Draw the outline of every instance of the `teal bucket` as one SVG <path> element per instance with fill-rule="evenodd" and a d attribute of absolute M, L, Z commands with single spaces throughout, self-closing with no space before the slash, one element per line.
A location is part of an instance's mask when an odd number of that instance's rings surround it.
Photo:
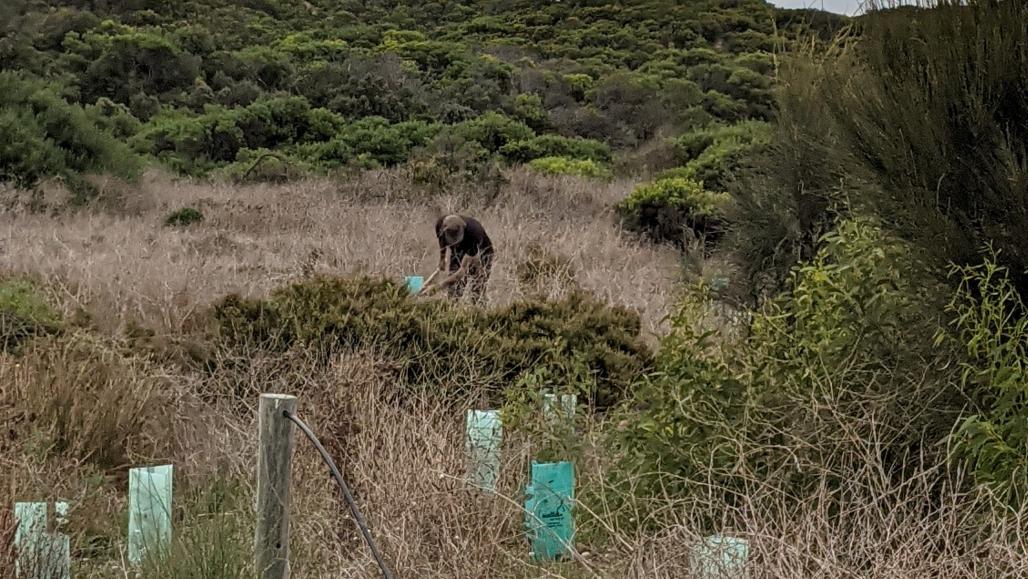
<path fill-rule="evenodd" d="M 423 289 L 424 283 L 424 278 L 421 276 L 407 276 L 405 279 L 406 285 L 411 295 L 414 295 L 418 293 Z"/>

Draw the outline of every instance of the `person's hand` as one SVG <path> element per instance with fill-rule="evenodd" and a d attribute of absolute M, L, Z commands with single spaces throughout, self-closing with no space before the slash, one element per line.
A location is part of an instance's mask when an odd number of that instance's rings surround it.
<path fill-rule="evenodd" d="M 439 284 L 434 285 L 427 285 L 422 287 L 420 291 L 416 295 L 415 293 L 415 297 L 426 297 L 431 295 L 436 292 L 440 288 Z"/>

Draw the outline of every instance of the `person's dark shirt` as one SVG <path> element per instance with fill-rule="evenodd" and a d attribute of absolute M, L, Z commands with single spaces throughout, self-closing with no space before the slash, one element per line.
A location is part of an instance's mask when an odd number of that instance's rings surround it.
<path fill-rule="evenodd" d="M 460 262 L 465 256 L 476 256 L 485 257 L 492 254 L 493 248 L 491 241 L 480 222 L 470 217 L 461 216 L 465 223 L 463 239 L 452 247 L 451 264 Z M 441 252 L 446 249 L 447 243 L 443 235 L 443 217 L 436 222 L 435 229 Z"/>

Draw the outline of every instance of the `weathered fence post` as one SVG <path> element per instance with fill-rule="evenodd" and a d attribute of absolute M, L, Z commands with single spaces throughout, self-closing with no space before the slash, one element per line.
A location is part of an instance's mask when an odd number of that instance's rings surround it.
<path fill-rule="evenodd" d="M 259 446 L 257 470 L 257 518 L 255 542 L 255 570 L 259 579 L 287 579 L 289 575 L 289 519 L 291 464 L 293 451 L 292 422 L 285 417 L 284 412 L 295 413 L 297 400 L 294 396 L 274 394 L 262 394 L 260 398 L 258 422 L 259 434 Z"/>

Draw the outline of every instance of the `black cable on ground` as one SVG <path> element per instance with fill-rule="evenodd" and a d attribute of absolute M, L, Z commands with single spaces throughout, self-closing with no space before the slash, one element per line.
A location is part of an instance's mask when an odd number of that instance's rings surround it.
<path fill-rule="evenodd" d="M 334 462 L 323 446 L 308 426 L 299 418 L 288 411 L 284 409 L 283 416 L 296 424 L 318 450 L 323 460 L 330 470 L 332 476 L 337 483 L 372 554 L 383 575 L 387 579 L 395 579 L 395 577 L 384 562 L 371 535 L 369 528 L 350 491 Z"/>

